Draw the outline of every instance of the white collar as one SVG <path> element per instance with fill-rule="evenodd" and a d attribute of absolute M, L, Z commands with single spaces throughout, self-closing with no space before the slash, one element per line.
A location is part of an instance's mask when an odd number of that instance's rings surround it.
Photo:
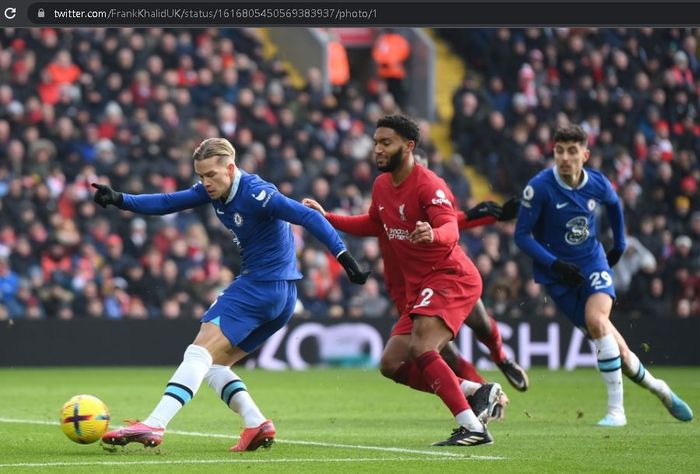
<path fill-rule="evenodd" d="M 560 176 L 557 169 L 556 164 L 553 169 L 554 176 L 558 184 L 562 187 L 568 190 L 580 189 L 584 187 L 588 182 L 589 176 L 584 167 L 582 170 L 583 178 L 581 184 L 574 188 L 565 183 Z"/>
<path fill-rule="evenodd" d="M 239 187 L 242 174 L 240 170 L 236 168 L 232 185 L 230 193 L 225 203 L 227 205 L 232 201 Z"/>

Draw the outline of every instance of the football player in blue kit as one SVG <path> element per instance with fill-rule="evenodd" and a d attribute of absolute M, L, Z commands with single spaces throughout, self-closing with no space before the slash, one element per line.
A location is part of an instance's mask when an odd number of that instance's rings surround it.
<path fill-rule="evenodd" d="M 549 294 L 563 313 L 592 340 L 597 350 L 598 367 L 607 386 L 608 396 L 607 414 L 597 423 L 602 426 L 624 426 L 626 422 L 623 400 L 622 373 L 657 396 L 672 415 L 680 421 L 690 421 L 693 416 L 690 407 L 674 393 L 664 381 L 653 377 L 631 350 L 609 319 L 615 295 L 611 267 L 617 263 L 625 249 L 623 210 L 619 200 L 608 179 L 596 170 L 582 168 L 589 156 L 586 132 L 579 125 L 568 125 L 557 130 L 553 136 L 555 166 L 536 175 L 524 189 L 515 232 L 515 242 L 533 261 L 533 270 L 535 281 L 545 286 Z M 599 206 L 605 206 L 614 236 L 614 244 L 607 254 L 597 238 L 595 215 Z"/>
<path fill-rule="evenodd" d="M 235 165 L 235 150 L 227 139 L 211 138 L 202 142 L 193 155 L 195 172 L 201 180 L 189 189 L 167 194 L 134 195 L 118 192 L 103 184 L 92 184 L 97 190 L 93 199 L 104 208 L 109 204 L 141 214 L 163 215 L 207 204 L 211 205 L 222 224 L 231 232 L 234 241 L 241 248 L 242 264 L 241 273 L 216 299 L 203 316 L 200 330 L 193 343 L 186 349 L 182 362 L 168 383 L 161 401 L 146 420 L 106 433 L 102 439 L 105 444 L 120 445 L 135 442 L 148 446 L 160 445 L 167 424 L 184 405 L 192 399 L 204 379 L 232 410 L 241 415 L 245 426 L 238 443 L 230 449 L 236 451 L 254 450 L 261 446 L 268 447 L 274 439 L 275 429 L 271 421 L 264 417 L 248 393 L 245 385 L 231 369 L 232 365 L 256 348 L 287 323 L 293 313 L 297 298 L 295 281 L 303 278 L 297 269 L 294 241 L 290 223 L 301 225 L 326 245 L 342 266 L 353 283 L 364 284 L 369 274 L 362 271 L 333 228 L 320 214 L 282 195 L 274 185 L 241 170 Z"/>

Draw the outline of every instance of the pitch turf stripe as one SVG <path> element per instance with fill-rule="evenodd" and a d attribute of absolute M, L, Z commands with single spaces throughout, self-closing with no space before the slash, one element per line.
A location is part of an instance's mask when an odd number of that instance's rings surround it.
<path fill-rule="evenodd" d="M 484 456 L 468 454 L 460 454 L 448 452 L 441 452 L 437 450 L 422 450 L 403 448 L 343 444 L 323 442 L 292 440 L 288 440 L 276 438 L 276 442 L 297 445 L 328 447 L 347 449 L 368 450 L 386 452 L 391 452 L 420 455 L 427 455 L 443 458 L 452 458 L 482 460 L 506 460 L 507 458 L 500 456 Z M 174 434 L 186 436 L 205 437 L 229 439 L 238 439 L 239 436 L 227 434 L 195 432 L 175 430 L 168 430 L 166 434 Z M 57 425 L 55 422 L 34 420 L 14 419 L 0 417 L 0 422 L 24 424 Z"/>

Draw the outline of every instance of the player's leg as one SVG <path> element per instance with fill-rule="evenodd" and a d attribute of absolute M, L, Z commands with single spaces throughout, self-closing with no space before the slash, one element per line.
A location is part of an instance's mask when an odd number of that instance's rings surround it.
<path fill-rule="evenodd" d="M 253 450 L 261 446 L 269 447 L 274 439 L 275 431 L 272 421 L 265 417 L 249 393 L 245 384 L 241 379 L 230 367 L 248 353 L 239 348 L 235 348 L 227 356 L 220 359 L 216 359 L 205 377 L 207 383 L 230 409 L 241 417 L 244 427 L 244 435 L 247 430 L 250 434 L 246 436 L 241 435 L 241 440 L 249 440 L 239 450 Z M 260 432 L 264 435 L 258 443 L 250 443 Z"/>
<path fill-rule="evenodd" d="M 473 364 L 462 357 L 454 341 L 449 341 L 439 353 L 460 381 L 460 385 L 474 411 L 482 422 L 486 423 L 491 419 L 505 419 L 505 408 L 509 402 L 507 395 L 502 391 L 499 384 L 490 383 L 484 379 Z M 498 397 L 495 406 L 489 402 L 494 397 Z M 496 389 L 500 394 L 495 394 Z"/>
<path fill-rule="evenodd" d="M 489 444 L 493 441 L 484 424 L 479 420 L 464 396 L 459 384 L 459 380 L 439 354 L 441 347 L 454 337 L 454 333 L 441 318 L 427 315 L 413 315 L 414 325 L 409 348 L 410 355 L 421 372 L 425 381 L 441 399 L 451 412 L 459 426 L 450 438 L 435 445 L 466 445 Z"/>
<path fill-rule="evenodd" d="M 130 424 L 130 426 L 105 433 L 102 438 L 103 443 L 114 445 L 124 445 L 134 441 L 152 447 L 157 446 L 161 443 L 166 426 L 179 410 L 193 398 L 207 373 L 211 368 L 213 357 L 222 357 L 231 346 L 229 340 L 224 336 L 219 327 L 211 323 L 203 323 L 195 340 L 185 351 L 183 360 L 167 384 L 163 397 L 146 420 Z"/>
<path fill-rule="evenodd" d="M 440 352 L 441 356 L 456 375 L 463 379 L 479 383 L 485 383 L 486 381 L 473 364 L 465 359 L 461 354 L 453 341 L 449 341 Z"/>
<path fill-rule="evenodd" d="M 410 360 L 409 349 L 413 324 L 412 320 L 408 314 L 404 314 L 399 319 L 392 330 L 391 335 L 384 349 L 380 363 L 380 372 L 386 377 L 416 390 L 431 393 L 435 393 L 426 382 L 421 371 L 414 360 Z M 481 387 L 481 383 L 459 378 L 459 383 L 465 397 L 473 396 Z M 478 406 L 480 414 L 487 407 Z"/>
<path fill-rule="evenodd" d="M 525 370 L 513 360 L 508 358 L 503 349 L 502 337 L 496 321 L 489 315 L 480 297 L 469 316 L 466 318 L 465 323 L 474 333 L 478 341 L 484 344 L 489 350 L 492 359 L 497 365 L 508 381 L 517 391 L 526 391 L 529 386 L 529 379 Z"/>
<path fill-rule="evenodd" d="M 623 426 L 627 423 L 623 403 L 622 364 L 620 349 L 614 333 L 612 324 L 609 319 L 613 301 L 612 296 L 604 292 L 596 292 L 589 295 L 585 304 L 585 323 L 589 334 L 596 348 L 599 371 L 607 386 L 608 398 L 607 415 L 597 423 L 602 426 Z"/>
<path fill-rule="evenodd" d="M 268 448 L 273 444 L 276 433 L 275 427 L 272 421 L 264 416 L 248 392 L 245 385 L 229 367 L 243 357 L 234 353 L 230 359 L 225 361 L 226 368 L 218 373 L 218 379 L 216 384 L 209 383 L 231 409 L 242 417 L 244 426 L 238 443 L 229 449 L 234 452 L 247 451 L 253 451 L 262 446 Z M 269 314 L 276 315 L 261 324 L 238 344 L 244 356 L 256 349 L 287 323 L 293 314 L 297 298 L 297 291 L 295 282 L 291 281 L 257 283 L 258 291 L 267 286 L 268 296 L 260 295 L 263 300 L 274 301 Z"/>
<path fill-rule="evenodd" d="M 621 334 L 613 325 L 612 330 L 620 349 L 622 361 L 622 370 L 623 374 L 640 386 L 648 390 L 658 397 L 672 416 L 681 421 L 691 421 L 693 417 L 692 411 L 685 401 L 678 397 L 663 380 L 655 378 L 646 368 L 641 362 L 636 354 L 630 350 Z"/>

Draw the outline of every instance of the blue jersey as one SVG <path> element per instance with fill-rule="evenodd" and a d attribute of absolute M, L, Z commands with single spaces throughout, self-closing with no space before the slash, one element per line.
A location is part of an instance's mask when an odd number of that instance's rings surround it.
<path fill-rule="evenodd" d="M 237 169 L 231 191 L 226 200 L 210 198 L 201 182 L 186 190 L 164 194 L 125 195 L 121 208 L 143 214 L 163 215 L 210 203 L 219 219 L 232 234 L 234 242 L 240 247 L 242 260 L 241 274 L 252 280 L 262 281 L 285 280 L 296 280 L 302 277 L 297 268 L 293 234 L 289 223 L 302 225 L 329 248 L 336 258 L 346 248 L 335 230 L 321 214 L 281 194 L 274 185 L 253 174 Z"/>
<path fill-rule="evenodd" d="M 575 264 L 582 268 L 587 267 L 594 263 L 601 263 L 607 267 L 605 252 L 597 237 L 595 213 L 600 205 L 605 205 L 614 235 L 614 247 L 623 251 L 625 247 L 623 215 L 619 199 L 607 178 L 596 170 L 584 169 L 582 183 L 574 189 L 560 179 L 555 167 L 541 172 L 530 181 L 524 190 L 516 226 L 515 237 L 516 244 L 533 259 L 534 278 L 538 283 L 547 284 L 558 281 L 550 267 L 556 259 Z"/>

